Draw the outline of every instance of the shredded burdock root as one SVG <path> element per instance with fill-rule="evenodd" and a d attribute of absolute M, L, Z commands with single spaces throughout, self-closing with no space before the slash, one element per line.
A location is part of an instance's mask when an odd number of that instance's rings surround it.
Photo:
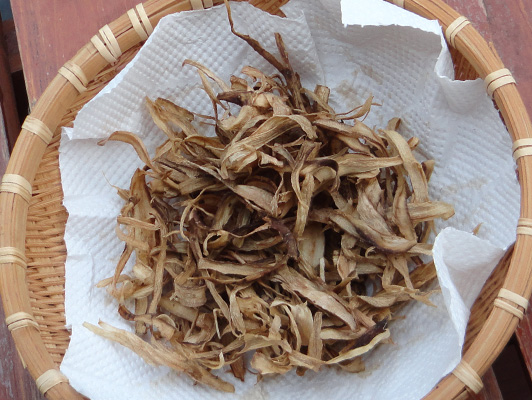
<path fill-rule="evenodd" d="M 100 327 L 84 324 L 93 332 L 130 348 L 150 364 L 167 366 L 190 375 L 193 380 L 230 393 L 235 387 L 210 372 L 228 366 L 235 377 L 243 380 L 247 368 L 243 355 L 252 351 L 251 367 L 259 376 L 285 373 L 294 369 L 302 376 L 307 369 L 318 371 L 323 365 L 335 365 L 353 373 L 364 369 L 361 356 L 390 337 L 387 323 L 403 303 L 413 299 L 431 305 L 426 287 L 437 276 L 432 262 L 423 262 L 422 255 L 431 255 L 431 247 L 427 242 L 435 218 L 449 218 L 454 212 L 451 205 L 429 200 L 427 184 L 434 166 L 434 161 L 418 162 L 412 152 L 418 144 L 417 138 L 405 140 L 397 131 L 400 120 L 391 120 L 386 129 L 375 131 L 361 121 L 371 110 L 373 99 L 348 113 L 338 114 L 328 105 L 329 88 L 318 85 L 313 92 L 302 88 L 298 74 L 292 68 L 280 34 L 275 35 L 280 58 L 266 51 L 257 41 L 234 30 L 228 9 L 232 32 L 247 42 L 280 72 L 269 76 L 250 66 L 241 71 L 246 78 L 233 76 L 229 84 L 195 61 L 184 62 L 196 68 L 214 109 L 214 117 L 199 116 L 162 98 L 146 103 L 153 120 L 169 139 L 158 148 L 152 160 L 138 136 L 128 132 L 115 132 L 107 139 L 131 144 L 146 166 L 134 173 L 129 190 L 118 190 L 125 203 L 118 218 L 117 234 L 126 244 L 113 276 L 99 283 L 119 301 L 119 315 L 135 324 L 135 334 L 100 323 Z M 197 120 L 213 124 L 216 137 L 205 137 L 197 132 Z M 132 274 L 123 274 L 125 264 L 134 256 Z"/>

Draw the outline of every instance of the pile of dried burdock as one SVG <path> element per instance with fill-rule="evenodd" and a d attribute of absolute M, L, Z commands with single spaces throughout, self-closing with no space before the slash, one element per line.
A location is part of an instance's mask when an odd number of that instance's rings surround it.
<path fill-rule="evenodd" d="M 279 58 L 266 51 L 257 41 L 234 30 L 230 19 L 232 31 L 248 43 L 280 72 L 269 76 L 250 66 L 241 71 L 246 78 L 232 77 L 229 85 L 203 66 L 190 60 L 185 63 L 196 67 L 214 107 L 214 117 L 197 115 L 164 99 L 146 102 L 154 122 L 168 137 L 151 160 L 140 138 L 129 132 L 115 132 L 109 139 L 130 143 L 147 166 L 135 172 L 129 190 L 118 190 L 125 203 L 118 220 L 117 233 L 126 245 L 113 277 L 101 282 L 119 302 L 119 315 L 135 324 L 136 335 L 101 323 L 99 327 L 86 324 L 93 332 L 127 346 L 151 364 L 168 366 L 189 375 L 192 379 L 227 392 L 235 388 L 210 372 L 228 366 L 236 378 L 245 379 L 244 354 L 252 351 L 251 366 L 260 376 L 287 372 L 295 368 L 300 375 L 330 364 L 355 373 L 364 368 L 361 356 L 390 337 L 386 325 L 400 306 L 411 299 L 430 304 L 426 287 L 436 276 L 433 262 L 423 262 L 421 255 L 431 255 L 431 246 L 426 243 L 435 219 L 453 216 L 453 208 L 446 203 L 429 201 L 427 185 L 435 162 L 418 162 L 411 151 L 419 144 L 416 138 L 406 140 L 396 131 L 400 120 L 391 120 L 386 129 L 375 131 L 361 122 L 372 106 L 372 99 L 348 113 L 338 114 L 328 105 L 329 88 L 318 85 L 313 92 L 302 88 L 298 74 L 292 69 L 280 34 L 276 36 Z M 198 121 L 214 126 L 215 137 L 205 137 L 197 132 Z M 122 274 L 126 263 L 134 255 L 135 261 L 131 275 Z"/>

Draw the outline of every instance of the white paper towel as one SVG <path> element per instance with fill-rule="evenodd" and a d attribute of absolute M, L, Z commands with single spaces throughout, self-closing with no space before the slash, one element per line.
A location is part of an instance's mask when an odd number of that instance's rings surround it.
<path fill-rule="evenodd" d="M 243 383 L 222 372 L 235 386 L 237 394 L 231 395 L 200 386 L 166 368 L 148 366 L 129 350 L 90 333 L 80 325 L 86 321 L 96 324 L 100 319 L 120 328 L 131 329 L 117 314 L 115 301 L 102 289 L 94 288 L 98 280 L 111 276 L 123 246 L 113 233 L 121 202 L 112 186 L 127 187 L 134 168 L 141 166 L 133 150 L 123 143 L 110 142 L 103 148 L 95 143 L 118 129 L 139 133 L 151 151 L 165 138 L 152 123 L 144 106 L 144 97 L 164 97 L 202 114 L 212 109 L 194 68 L 180 65 L 186 57 L 201 62 L 226 79 L 248 64 L 273 72 L 272 68 L 244 43 L 230 33 L 224 8 L 182 13 L 164 18 L 135 58 L 100 94 L 80 111 L 72 129 L 64 130 L 59 152 L 65 205 L 69 213 L 65 236 L 68 255 L 66 267 L 66 319 L 72 327 L 72 338 L 61 368 L 75 388 L 92 399 L 179 399 L 212 398 L 281 399 L 326 397 L 364 399 L 420 399 L 459 362 L 470 307 L 484 282 L 514 237 L 519 207 L 519 192 L 512 159 L 510 139 L 480 81 L 454 82 L 452 65 L 437 22 L 428 21 L 380 0 L 349 0 L 340 6 L 339 0 L 292 0 L 285 8 L 286 19 L 269 16 L 245 4 L 232 5 L 236 29 L 250 34 L 275 52 L 273 32 L 281 32 L 296 70 L 302 73 L 303 84 L 312 89 L 316 83 L 325 84 L 332 89 L 331 104 L 339 112 L 350 110 L 372 94 L 383 107 L 374 107 L 365 122 L 382 128 L 392 116 L 403 118 L 402 134 L 421 138 L 420 157 L 433 158 L 437 163 L 431 182 L 431 197 L 454 204 L 457 214 L 447 222 L 438 223 L 438 229 L 450 226 L 467 232 L 483 222 L 479 237 L 452 229 L 445 229 L 435 241 L 435 256 L 442 293 L 432 297 L 437 309 L 413 302 L 404 311 L 407 319 L 395 321 L 390 327 L 394 344 L 379 346 L 367 360 L 367 371 L 358 375 L 326 368 L 318 373 L 309 372 L 302 378 L 292 373 L 257 383 L 251 374 Z"/>

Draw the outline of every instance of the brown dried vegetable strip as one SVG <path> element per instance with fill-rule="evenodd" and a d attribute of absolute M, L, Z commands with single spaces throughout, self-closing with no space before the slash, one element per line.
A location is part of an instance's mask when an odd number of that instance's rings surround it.
<path fill-rule="evenodd" d="M 332 364 L 354 373 L 364 369 L 360 356 L 389 337 L 387 322 L 401 305 L 412 299 L 430 304 L 425 287 L 435 276 L 433 265 L 422 261 L 418 255 L 430 253 L 430 246 L 425 243 L 435 218 L 449 218 L 454 212 L 449 204 L 429 201 L 427 186 L 434 162 L 419 163 L 411 153 L 418 141 L 414 138 L 407 141 L 396 130 L 400 120 L 392 120 L 386 130 L 376 132 L 358 120 L 369 113 L 374 99 L 348 113 L 336 114 L 328 104 L 329 89 L 319 85 L 314 92 L 302 88 L 297 74 L 292 68 L 281 36 L 275 35 L 280 59 L 265 50 L 256 40 L 235 31 L 230 20 L 232 30 L 281 72 L 270 77 L 250 66 L 242 70 L 247 79 L 233 76 L 227 85 L 206 67 L 191 61 L 185 63 L 198 69 L 203 85 L 213 103 L 216 138 L 201 137 L 196 127 L 201 117 L 164 99 L 146 102 L 152 118 L 168 137 L 151 160 L 141 141 L 133 133 L 119 132 L 109 138 L 131 144 L 147 166 L 134 174 L 129 191 L 119 190 L 126 203 L 118 219 L 125 248 L 113 277 L 101 282 L 119 302 L 120 316 L 135 322 L 137 335 L 149 333 L 150 341 L 102 323 L 100 327 L 86 325 L 91 331 L 131 348 L 151 364 L 165 365 L 189 375 L 192 379 L 223 391 L 234 391 L 233 386 L 210 372 L 228 365 L 236 378 L 245 379 L 244 352 L 255 351 L 250 364 L 261 376 L 297 370 L 298 374 Z M 130 274 L 123 274 L 124 265 L 134 255 L 135 266 Z M 134 313 L 125 307 L 128 299 L 135 299 Z M 221 104 L 226 111 L 220 116 L 217 109 Z"/>

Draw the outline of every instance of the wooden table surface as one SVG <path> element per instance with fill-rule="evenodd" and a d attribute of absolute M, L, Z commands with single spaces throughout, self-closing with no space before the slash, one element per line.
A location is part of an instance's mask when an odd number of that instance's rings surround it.
<path fill-rule="evenodd" d="M 11 0 L 20 51 L 30 106 L 36 102 L 60 67 L 76 53 L 102 26 L 118 17 L 137 4 L 139 0 Z M 471 20 L 473 24 L 488 41 L 492 41 L 505 64 L 512 72 L 518 83 L 521 94 L 530 114 L 532 110 L 532 48 L 528 42 L 532 37 L 532 0 L 447 0 L 448 4 Z M 0 326 L 0 399 L 14 399 L 18 400 L 42 398 L 28 374 L 22 367 L 10 336 L 3 321 Z M 532 364 L 532 319 L 529 314 L 518 330 L 522 354 L 529 368 Z M 486 388 L 478 399 L 500 400 L 502 397 L 491 369 L 484 378 Z M 5 152 L 5 147 L 0 140 L 0 150 Z M 0 319 L 4 321 L 1 308 Z"/>

